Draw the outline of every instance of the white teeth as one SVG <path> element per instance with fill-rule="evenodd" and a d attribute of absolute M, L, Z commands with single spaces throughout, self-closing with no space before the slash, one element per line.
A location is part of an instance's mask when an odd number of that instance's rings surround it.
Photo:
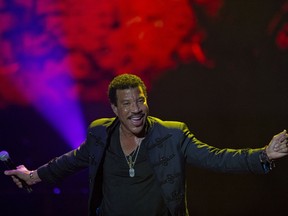
<path fill-rule="evenodd" d="M 132 124 L 137 125 L 141 123 L 142 121 L 142 116 L 136 116 L 138 117 L 133 116 L 132 118 L 131 116 L 131 120 Z"/>
<path fill-rule="evenodd" d="M 137 117 L 133 117 L 130 119 L 136 121 L 141 119 L 142 117 L 143 116 L 139 116 Z"/>

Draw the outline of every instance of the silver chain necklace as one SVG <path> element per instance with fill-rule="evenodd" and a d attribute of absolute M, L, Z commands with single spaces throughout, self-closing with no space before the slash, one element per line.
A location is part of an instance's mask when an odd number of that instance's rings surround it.
<path fill-rule="evenodd" d="M 134 168 L 138 155 L 141 145 L 141 141 L 140 143 L 137 147 L 137 148 L 131 156 L 131 154 L 126 157 L 125 155 L 125 158 L 127 163 L 129 167 L 129 175 L 130 177 L 134 177 L 135 175 L 135 170 Z M 136 155 L 134 159 L 133 161 L 133 157 L 135 153 L 136 151 Z"/>
<path fill-rule="evenodd" d="M 129 167 L 129 175 L 130 177 L 134 177 L 135 175 L 135 170 L 134 168 L 138 155 L 141 145 L 142 141 L 144 138 L 137 138 L 137 147 L 133 152 L 133 153 L 127 156 L 124 154 L 126 161 Z M 122 132 L 122 129 L 120 125 L 120 132 Z M 133 158 L 134 154 L 135 156 L 134 161 Z"/>

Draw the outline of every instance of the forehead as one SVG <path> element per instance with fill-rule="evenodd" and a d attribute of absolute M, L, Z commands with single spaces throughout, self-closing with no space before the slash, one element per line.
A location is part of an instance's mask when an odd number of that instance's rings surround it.
<path fill-rule="evenodd" d="M 117 99 L 120 100 L 126 100 L 140 97 L 144 96 L 144 92 L 141 86 L 139 86 L 137 87 L 125 89 L 117 89 L 116 91 Z"/>

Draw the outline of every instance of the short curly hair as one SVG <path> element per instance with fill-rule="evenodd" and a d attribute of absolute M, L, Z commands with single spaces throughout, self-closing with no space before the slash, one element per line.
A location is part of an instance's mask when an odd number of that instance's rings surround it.
<path fill-rule="evenodd" d="M 145 96 L 147 99 L 147 90 L 146 86 L 140 77 L 136 76 L 137 75 L 129 74 L 125 73 L 117 76 L 110 82 L 108 89 L 108 96 L 111 104 L 117 105 L 117 101 L 116 90 L 118 89 L 122 89 L 134 88 L 140 86 L 143 90 Z"/>

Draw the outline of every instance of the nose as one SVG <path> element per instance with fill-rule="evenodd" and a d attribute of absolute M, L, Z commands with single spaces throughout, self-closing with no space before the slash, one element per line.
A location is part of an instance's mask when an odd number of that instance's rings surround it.
<path fill-rule="evenodd" d="M 138 103 L 137 102 L 133 102 L 135 103 L 132 103 L 131 108 L 131 112 L 132 112 L 136 113 L 140 111 L 140 107 Z"/>

